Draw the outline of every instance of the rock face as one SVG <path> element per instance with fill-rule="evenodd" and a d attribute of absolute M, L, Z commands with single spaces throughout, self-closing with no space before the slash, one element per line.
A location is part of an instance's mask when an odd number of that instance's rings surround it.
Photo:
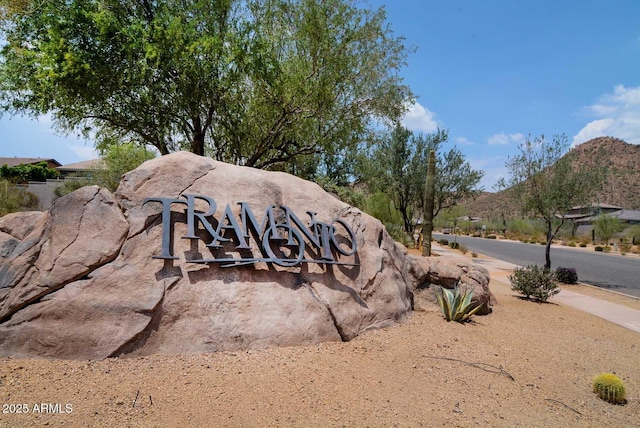
<path fill-rule="evenodd" d="M 406 249 L 393 241 L 379 221 L 335 199 L 316 185 L 287 174 L 234 166 L 182 152 L 148 161 L 125 176 L 115 195 L 98 187 L 85 187 L 56 201 L 50 212 L 13 214 L 0 218 L 0 354 L 20 357 L 97 358 L 160 353 L 193 353 L 306 344 L 335 340 L 349 340 L 368 329 L 388 326 L 404 320 L 413 308 L 415 293 L 437 283 L 448 286 L 459 280 L 475 284 L 489 311 L 488 275 L 485 271 L 407 255 Z"/>

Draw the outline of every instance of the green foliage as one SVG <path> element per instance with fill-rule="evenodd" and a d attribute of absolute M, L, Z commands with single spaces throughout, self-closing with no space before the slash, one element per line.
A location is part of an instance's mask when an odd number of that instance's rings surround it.
<path fill-rule="evenodd" d="M 528 137 L 525 143 L 519 146 L 520 154 L 510 157 L 506 163 L 510 176 L 508 184 L 501 180 L 500 187 L 510 186 L 512 200 L 521 210 L 523 214 L 542 219 L 546 226 L 547 245 L 545 252 L 545 267 L 549 270 L 551 266 L 550 253 L 550 245 L 564 223 L 564 213 L 574 206 L 587 205 L 600 187 L 603 175 L 602 171 L 594 168 L 573 169 L 572 163 L 575 153 L 568 149 L 569 143 L 566 135 L 556 135 L 550 140 L 542 136 L 532 139 Z"/>
<path fill-rule="evenodd" d="M 625 230 L 625 236 L 629 239 L 636 243 L 640 243 L 640 225 L 633 225 Z"/>
<path fill-rule="evenodd" d="M 391 224 L 402 225 L 402 216 L 398 210 L 395 207 L 390 197 L 386 194 L 382 192 L 375 192 L 375 193 L 365 198 L 364 205 L 361 209 L 379 220 L 384 224 Z"/>
<path fill-rule="evenodd" d="M 575 268 L 558 267 L 555 272 L 555 276 L 558 281 L 567 284 L 575 284 L 578 282 L 578 278 L 577 273 Z"/>
<path fill-rule="evenodd" d="M 449 243 L 448 239 L 445 239 L 443 238 L 438 241 L 440 245 L 447 246 L 449 245 Z"/>
<path fill-rule="evenodd" d="M 477 305 L 476 307 L 472 307 L 472 298 L 473 290 L 468 289 L 463 292 L 461 292 L 458 286 L 455 286 L 453 292 L 440 286 L 440 289 L 435 291 L 435 294 L 443 315 L 448 322 L 451 321 L 464 322 L 469 320 L 471 316 L 478 312 L 482 305 Z"/>
<path fill-rule="evenodd" d="M 70 193 L 82 187 L 86 186 L 95 185 L 99 185 L 97 181 L 93 178 L 88 178 L 78 177 L 76 178 L 69 178 L 65 179 L 61 186 L 57 187 L 54 191 L 54 195 L 57 197 L 61 197 Z"/>
<path fill-rule="evenodd" d="M 614 404 L 626 404 L 626 390 L 624 382 L 616 375 L 611 373 L 603 373 L 596 376 L 593 381 L 593 392 L 598 394 L 598 397 L 605 401 Z"/>
<path fill-rule="evenodd" d="M 462 254 L 466 254 L 468 251 L 468 247 L 464 245 L 460 244 L 459 244 L 458 248 L 461 252 Z"/>
<path fill-rule="evenodd" d="M 8 181 L 4 179 L 0 179 L 0 217 L 10 213 L 37 209 L 38 203 L 37 197 L 31 193 L 18 188 Z"/>
<path fill-rule="evenodd" d="M 445 152 L 441 148 L 448 138 L 448 132 L 440 129 L 435 133 L 426 135 L 421 133 L 416 134 L 398 124 L 392 131 L 378 139 L 372 139 L 367 150 L 363 151 L 358 162 L 358 177 L 372 189 L 387 193 L 402 214 L 405 230 L 411 234 L 415 225 L 415 220 L 421 216 L 425 207 L 425 186 L 430 152 L 433 150 L 436 157 L 435 173 L 433 185 L 433 216 L 436 217 L 441 210 L 454 206 L 465 197 L 472 197 L 479 193 L 478 184 L 483 175 L 482 171 L 473 170 L 460 151 L 455 147 Z"/>
<path fill-rule="evenodd" d="M 29 181 L 36 181 L 43 182 L 49 179 L 53 179 L 58 177 L 59 173 L 55 168 L 49 168 L 46 162 L 43 161 L 36 164 L 24 164 L 11 167 L 5 164 L 0 167 L 0 179 L 8 180 L 13 183 L 25 183 Z"/>
<path fill-rule="evenodd" d="M 133 143 L 125 143 L 121 144 L 113 143 L 99 148 L 102 160 L 107 167 L 104 169 L 96 169 L 94 173 L 97 184 L 110 190 L 115 191 L 119 185 L 121 179 L 124 174 L 136 168 L 144 162 L 154 158 L 155 154 L 147 149 L 143 146 Z"/>
<path fill-rule="evenodd" d="M 57 188 L 54 192 L 57 197 L 63 196 L 85 186 L 96 185 L 106 188 L 113 192 L 117 189 L 124 174 L 136 168 L 144 162 L 155 157 L 154 153 L 148 150 L 143 146 L 133 143 L 125 143 L 121 144 L 113 143 L 99 145 L 99 149 L 103 163 L 97 166 L 85 177 L 67 178 L 61 186 Z"/>
<path fill-rule="evenodd" d="M 450 242 L 449 245 L 450 248 L 454 249 L 458 249 L 460 246 L 461 245 L 457 242 Z"/>
<path fill-rule="evenodd" d="M 407 233 L 405 233 L 402 227 L 398 224 L 386 223 L 385 227 L 390 236 L 396 241 L 401 243 L 407 247 L 412 246 L 413 242 Z"/>
<path fill-rule="evenodd" d="M 603 252 L 604 250 L 605 249 L 601 246 L 595 246 L 594 249 L 596 252 Z"/>
<path fill-rule="evenodd" d="M 540 268 L 536 265 L 531 265 L 521 268 L 515 268 L 512 275 L 509 276 L 512 288 L 512 290 L 516 291 L 523 295 L 528 299 L 532 297 L 540 301 L 544 301 L 561 291 L 558 287 L 553 273 L 548 269 L 544 268 Z"/>
<path fill-rule="evenodd" d="M 594 228 L 597 236 L 605 245 L 609 243 L 610 239 L 617 233 L 622 230 L 623 224 L 621 220 L 605 213 L 597 216 L 594 222 Z"/>
<path fill-rule="evenodd" d="M 489 239 L 493 239 L 493 240 L 497 239 L 497 236 L 492 234 L 493 235 L 488 235 L 484 238 Z"/>
<path fill-rule="evenodd" d="M 162 154 L 184 149 L 231 163 L 284 170 L 311 177 L 318 164 L 328 173 L 349 173 L 332 168 L 340 164 L 349 167 L 349 162 L 336 162 L 357 149 L 357 145 L 379 122 L 390 123 L 401 118 L 414 96 L 399 75 L 409 51 L 387 25 L 385 9 L 371 10 L 357 0 L 298 1 L 294 0 L 141 1 L 123 0 L 34 0 L 11 12 L 1 28 L 3 43 L 0 65 L 0 110 L 35 115 L 50 113 L 57 127 L 66 131 L 81 131 L 102 138 L 152 145 Z"/>
<path fill-rule="evenodd" d="M 583 242 L 582 242 L 578 245 L 582 248 L 586 248 L 587 246 L 587 244 Z"/>

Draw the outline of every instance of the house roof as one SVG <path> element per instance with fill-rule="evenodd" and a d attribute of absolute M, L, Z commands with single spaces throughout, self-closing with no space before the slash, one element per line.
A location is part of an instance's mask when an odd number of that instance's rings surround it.
<path fill-rule="evenodd" d="M 93 159 L 80 162 L 65 165 L 57 167 L 58 170 L 62 172 L 69 172 L 86 171 L 98 169 L 106 169 L 106 165 L 102 159 Z"/>
<path fill-rule="evenodd" d="M 614 205 L 602 203 L 595 203 L 595 204 L 583 206 L 575 206 L 570 209 L 574 210 L 576 209 L 591 208 L 612 209 L 622 209 L 622 207 Z"/>
<path fill-rule="evenodd" d="M 606 214 L 612 217 L 617 218 L 623 221 L 635 221 L 640 222 L 640 211 L 632 210 L 619 210 L 612 212 Z M 581 219 L 576 222 L 578 223 L 591 223 L 595 221 L 599 216 L 591 216 L 587 217 Z"/>
<path fill-rule="evenodd" d="M 0 157 L 0 166 L 6 165 L 10 167 L 14 167 L 20 165 L 25 165 L 36 164 L 43 161 L 49 164 L 53 164 L 57 166 L 62 166 L 59 162 L 54 159 L 50 158 L 29 158 L 7 157 Z"/>

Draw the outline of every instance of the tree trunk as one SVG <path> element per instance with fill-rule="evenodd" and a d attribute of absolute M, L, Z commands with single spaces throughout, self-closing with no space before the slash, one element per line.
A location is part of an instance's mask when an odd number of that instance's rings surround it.
<path fill-rule="evenodd" d="M 206 129 L 203 129 L 201 120 L 199 116 L 192 117 L 193 127 L 193 139 L 191 143 L 191 152 L 195 154 L 200 156 L 204 156 L 205 135 Z"/>
<path fill-rule="evenodd" d="M 191 144 L 191 149 L 192 153 L 202 156 L 204 156 L 204 141 L 205 137 L 204 132 L 196 132 L 195 134 L 194 132 L 193 140 Z"/>
<path fill-rule="evenodd" d="M 547 234 L 547 240 L 545 252 L 545 267 L 546 271 L 551 269 L 550 250 L 553 236 L 552 235 L 551 225 L 549 225 L 549 228 Z"/>
<path fill-rule="evenodd" d="M 431 256 L 431 245 L 433 226 L 434 203 L 435 195 L 435 186 L 436 164 L 435 152 L 432 149 L 430 152 L 427 170 L 427 176 L 425 186 L 425 195 L 423 234 L 423 241 L 422 256 Z"/>

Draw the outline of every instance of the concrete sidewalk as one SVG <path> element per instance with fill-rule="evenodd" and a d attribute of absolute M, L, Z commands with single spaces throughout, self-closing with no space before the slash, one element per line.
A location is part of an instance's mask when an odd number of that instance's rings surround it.
<path fill-rule="evenodd" d="M 640 333 L 640 310 L 635 309 L 571 291 L 563 289 L 552 298 L 554 303 L 558 303 L 573 307 L 604 319 L 634 331 Z M 433 245 L 434 252 L 447 257 L 463 259 L 465 262 L 484 267 L 490 272 L 491 282 L 499 282 L 511 286 L 508 277 L 511 271 L 518 266 L 504 261 L 487 257 L 480 259 L 468 259 L 457 252 L 434 242 Z"/>

